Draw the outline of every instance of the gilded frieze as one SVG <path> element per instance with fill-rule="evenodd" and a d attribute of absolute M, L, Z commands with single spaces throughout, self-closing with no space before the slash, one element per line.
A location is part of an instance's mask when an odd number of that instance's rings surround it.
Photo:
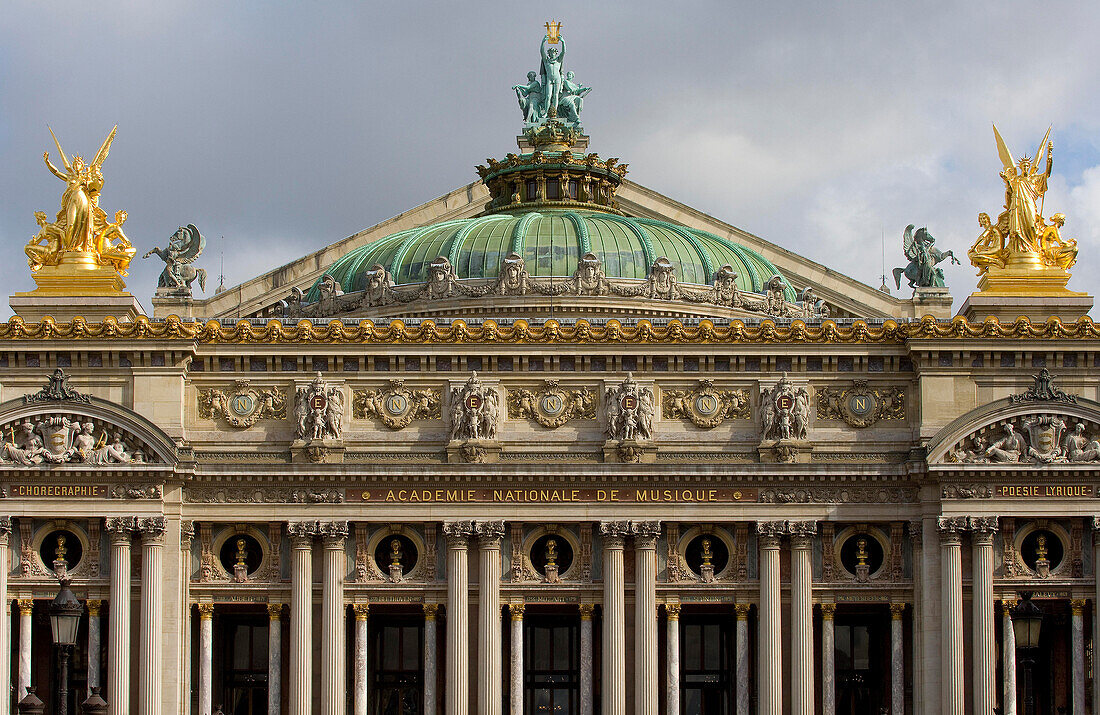
<path fill-rule="evenodd" d="M 829 387 L 821 387 L 817 389 L 817 419 L 822 420 L 842 420 L 849 425 L 858 428 L 868 427 L 881 420 L 906 420 L 905 390 L 898 387 L 870 387 L 865 380 L 856 380 L 851 387 L 843 390 Z"/>
<path fill-rule="evenodd" d="M 403 379 L 390 380 L 386 389 L 368 390 L 354 390 L 353 395 L 353 418 L 360 419 L 374 417 L 380 420 L 386 427 L 396 430 L 406 427 L 415 419 L 441 419 L 441 395 L 438 389 L 429 388 L 413 390 L 405 386 Z"/>
<path fill-rule="evenodd" d="M 687 419 L 697 426 L 708 429 L 716 427 L 728 419 L 750 419 L 749 393 L 747 389 L 731 390 L 720 390 L 715 387 L 713 381 L 704 379 L 692 390 L 662 390 L 663 417 L 667 419 Z"/>
<path fill-rule="evenodd" d="M 596 407 L 595 394 L 586 388 L 568 389 L 561 387 L 557 380 L 546 380 L 538 390 L 520 389 L 508 390 L 506 399 L 509 418 L 528 418 L 547 428 L 557 428 L 574 419 L 596 419 Z"/>
<path fill-rule="evenodd" d="M 286 392 L 276 387 L 261 389 L 252 387 L 247 379 L 236 380 L 233 389 L 206 388 L 200 391 L 198 398 L 198 416 L 206 420 L 220 418 L 233 427 L 244 429 L 252 426 L 261 419 L 285 419 L 287 403 Z"/>

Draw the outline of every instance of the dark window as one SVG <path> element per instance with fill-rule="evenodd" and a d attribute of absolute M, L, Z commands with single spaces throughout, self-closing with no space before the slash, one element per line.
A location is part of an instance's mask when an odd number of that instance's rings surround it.
<path fill-rule="evenodd" d="M 314 357 L 312 360 L 312 370 L 315 372 L 323 372 L 328 370 L 328 362 L 327 358 L 319 357 Z"/>
<path fill-rule="evenodd" d="M 250 357 L 250 371 L 257 372 L 267 371 L 267 362 L 265 358 L 259 357 Z"/>
<path fill-rule="evenodd" d="M 714 364 L 714 369 L 717 371 L 730 371 L 731 365 L 730 358 L 726 357 L 716 357 Z"/>
<path fill-rule="evenodd" d="M 205 360 L 202 358 L 194 358 L 189 367 L 189 370 L 193 372 L 201 372 L 205 371 Z M 128 357 L 124 355 L 120 355 L 119 360 L 119 367 L 130 367 L 131 363 Z"/>
<path fill-rule="evenodd" d="M 971 367 L 984 367 L 984 358 L 981 354 L 974 356 L 972 360 Z"/>
<path fill-rule="evenodd" d="M 419 715 L 423 712 L 422 701 L 422 645 L 423 641 L 422 626 L 419 618 L 387 616 L 377 621 L 372 617 L 371 621 L 382 623 L 373 630 L 372 666 L 373 678 L 371 711 L 379 715 Z"/>
<path fill-rule="evenodd" d="M 502 357 L 497 357 L 497 370 L 502 371 L 512 371 L 513 367 L 513 362 L 511 357 Z"/>
<path fill-rule="evenodd" d="M 219 370 L 225 372 L 233 371 L 235 366 L 234 365 L 234 358 L 223 357 L 219 359 Z"/>
<path fill-rule="evenodd" d="M 557 715 L 574 715 L 579 712 L 579 631 L 577 619 L 560 616 L 531 616 L 525 620 L 524 655 L 525 668 L 524 679 L 524 713 L 553 713 Z"/>
<path fill-rule="evenodd" d="M 1010 353 L 1006 353 L 1001 355 L 1000 360 L 1000 367 L 1015 367 L 1015 355 Z"/>
<path fill-rule="evenodd" d="M 547 198 L 552 200 L 560 198 L 560 182 L 556 179 L 551 179 L 547 181 Z"/>
<path fill-rule="evenodd" d="M 849 372 L 853 371 L 854 367 L 853 359 L 850 357 L 842 357 L 838 359 L 838 372 Z"/>
<path fill-rule="evenodd" d="M 635 356 L 623 356 L 621 360 L 622 370 L 629 371 L 637 371 L 637 360 Z"/>
<path fill-rule="evenodd" d="M 88 358 L 88 365 L 91 367 L 102 367 L 103 363 L 102 353 L 89 353 Z"/>
<path fill-rule="evenodd" d="M 223 617 L 225 626 L 225 650 L 222 708 L 225 715 L 267 715 L 268 619 L 251 616 L 228 615 Z"/>
<path fill-rule="evenodd" d="M 165 366 L 165 357 L 164 353 L 160 352 L 156 352 L 151 354 L 151 366 L 158 367 Z"/>
<path fill-rule="evenodd" d="M 1040 356 L 1036 355 L 1032 357 L 1031 363 L 1033 368 L 1037 368 L 1046 367 L 1046 356 Z"/>
<path fill-rule="evenodd" d="M 602 371 L 606 370 L 606 358 L 602 356 L 593 356 L 590 361 L 590 369 L 594 371 Z"/>
<path fill-rule="evenodd" d="M 754 357 L 752 358 L 747 358 L 745 364 L 745 371 L 760 371 L 760 359 Z"/>
<path fill-rule="evenodd" d="M 419 357 L 406 357 L 404 363 L 404 367 L 405 371 L 414 372 L 420 370 L 420 366 L 421 362 Z"/>
<path fill-rule="evenodd" d="M 663 356 L 653 357 L 652 361 L 653 371 L 668 371 L 668 358 Z"/>
<path fill-rule="evenodd" d="M 526 201 L 533 201 L 537 198 L 536 189 L 536 182 L 533 180 L 527 180 L 526 185 Z"/>
<path fill-rule="evenodd" d="M 71 356 L 67 353 L 59 353 L 56 357 L 56 366 L 62 368 L 67 367 L 71 367 Z"/>
<path fill-rule="evenodd" d="M 699 357 L 684 357 L 683 367 L 684 371 L 690 371 L 697 372 L 699 369 Z"/>
<path fill-rule="evenodd" d="M 807 359 L 806 365 L 807 371 L 819 372 L 823 370 L 823 365 L 821 357 L 811 357 Z"/>
<path fill-rule="evenodd" d="M 913 364 L 911 358 L 907 357 L 901 357 L 899 363 L 899 371 L 913 371 Z"/>
<path fill-rule="evenodd" d="M 351 372 L 359 370 L 359 362 L 358 358 L 348 357 L 344 357 L 342 363 L 342 367 L 345 372 Z"/>
<path fill-rule="evenodd" d="M 559 359 L 559 370 L 566 371 L 575 371 L 575 359 L 571 356 L 564 356 Z"/>
<path fill-rule="evenodd" d="M 710 616 L 685 616 L 681 621 L 681 715 L 726 715 L 731 712 L 732 683 L 730 678 L 731 666 L 731 641 L 728 621 Z"/>
<path fill-rule="evenodd" d="M 373 360 L 374 371 L 390 371 L 390 361 L 389 357 L 381 356 L 376 356 Z"/>
<path fill-rule="evenodd" d="M 297 362 L 296 358 L 286 357 L 281 358 L 281 370 L 286 372 L 297 371 Z"/>
<path fill-rule="evenodd" d="M 452 361 L 450 357 L 441 357 L 443 356 L 435 358 L 435 369 L 438 371 L 450 371 L 452 368 Z"/>
<path fill-rule="evenodd" d="M 776 358 L 776 370 L 782 372 L 790 372 L 792 369 L 792 361 L 790 357 L 781 356 Z"/>
<path fill-rule="evenodd" d="M 868 361 L 868 371 L 873 372 L 884 372 L 884 358 L 880 356 L 871 356 Z"/>
<path fill-rule="evenodd" d="M 482 357 L 467 357 L 467 369 L 473 371 L 479 371 L 483 369 L 482 364 Z"/>
<path fill-rule="evenodd" d="M 939 366 L 948 367 L 953 365 L 953 355 L 949 352 L 940 352 L 938 358 L 938 362 Z"/>
<path fill-rule="evenodd" d="M 575 180 L 570 180 L 568 184 L 568 192 L 570 198 L 576 199 L 578 195 L 578 182 Z"/>
<path fill-rule="evenodd" d="M 1067 354 L 1063 356 L 1062 361 L 1063 367 L 1077 367 L 1077 354 Z"/>
<path fill-rule="evenodd" d="M 529 371 L 544 371 L 544 362 L 543 358 L 539 357 L 533 357 L 528 359 L 527 365 Z"/>
<path fill-rule="evenodd" d="M 24 363 L 25 367 L 40 367 L 40 358 L 39 354 L 35 353 L 28 353 L 24 355 Z"/>
<path fill-rule="evenodd" d="M 875 713 L 889 706 L 889 691 L 883 684 L 889 682 L 889 628 L 885 616 L 874 612 L 837 615 L 835 626 L 836 709 L 837 715 L 861 715 L 865 713 Z"/>

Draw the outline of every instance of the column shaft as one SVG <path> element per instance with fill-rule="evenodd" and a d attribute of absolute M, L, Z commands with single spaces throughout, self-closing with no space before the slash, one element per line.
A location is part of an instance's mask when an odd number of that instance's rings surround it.
<path fill-rule="evenodd" d="M 1073 599 L 1071 603 L 1071 632 L 1072 654 L 1072 715 L 1086 715 L 1085 692 L 1085 656 L 1084 633 L 1084 611 L 1088 602 L 1084 599 Z"/>
<path fill-rule="evenodd" d="M 821 603 L 822 623 L 822 651 L 821 655 L 822 669 L 822 715 L 835 715 L 836 705 L 835 674 L 835 642 L 834 619 L 836 603 Z"/>
<path fill-rule="evenodd" d="M 432 603 L 423 603 L 424 617 L 424 685 L 423 689 L 424 701 L 423 708 L 425 715 L 437 715 L 438 709 L 436 690 L 437 676 L 437 620 L 438 604 Z"/>
<path fill-rule="evenodd" d="M 945 715 L 963 715 L 964 703 L 961 559 L 960 529 L 965 528 L 965 517 L 940 519 L 941 572 L 941 614 L 942 618 L 941 649 L 941 712 Z"/>
<path fill-rule="evenodd" d="M 269 619 L 268 668 L 268 715 L 281 715 L 281 689 L 282 677 L 281 656 L 282 652 L 281 619 L 283 604 L 279 603 L 269 603 L 267 607 Z"/>
<path fill-rule="evenodd" d="M 199 613 L 199 650 L 198 697 L 199 715 L 212 715 L 212 668 L 213 640 L 212 617 L 215 606 L 211 603 L 200 603 L 196 605 Z"/>
<path fill-rule="evenodd" d="M 904 715 L 904 669 L 903 616 L 905 603 L 891 603 L 890 607 L 891 613 L 891 715 Z"/>
<path fill-rule="evenodd" d="M 781 536 L 785 528 L 784 522 L 761 522 L 757 524 L 759 550 L 759 578 L 760 598 L 758 640 L 759 668 L 758 687 L 758 715 L 782 715 L 782 672 L 779 553 Z"/>
<path fill-rule="evenodd" d="M 746 603 L 735 604 L 736 620 L 735 641 L 736 681 L 735 704 L 735 715 L 749 715 L 750 687 L 749 658 L 749 640 L 748 617 L 750 605 Z"/>
<path fill-rule="evenodd" d="M 445 715 L 467 715 L 469 708 L 468 594 L 469 590 L 467 553 L 469 536 L 472 532 L 471 522 L 450 522 L 444 524 L 444 532 L 447 537 L 447 576 L 448 584 L 446 658 L 447 670 Z"/>
<path fill-rule="evenodd" d="M 665 603 L 666 618 L 666 668 L 667 674 L 666 715 L 680 715 L 680 625 L 679 616 L 681 606 L 677 603 Z"/>
<path fill-rule="evenodd" d="M 500 588 L 501 568 L 500 545 L 504 535 L 504 521 L 499 521 L 477 522 L 476 527 L 479 543 L 479 568 L 478 651 L 479 657 L 478 680 L 478 711 L 480 715 L 501 715 L 503 694 Z"/>
<path fill-rule="evenodd" d="M 165 524 L 164 517 L 140 518 L 138 525 L 141 532 L 142 554 L 140 614 L 139 715 L 158 715 L 162 712 L 163 680 L 163 630 L 162 626 L 163 590 L 163 559 Z"/>
<path fill-rule="evenodd" d="M 996 704 L 995 655 L 995 635 L 994 628 L 995 606 L 993 596 L 993 556 L 992 537 L 997 529 L 997 517 L 970 517 L 970 526 L 972 532 L 972 594 L 973 616 L 973 706 L 976 713 L 990 713 Z"/>
<path fill-rule="evenodd" d="M 101 646 L 101 613 L 102 601 L 97 599 L 88 599 L 87 604 L 88 615 L 87 652 L 87 685 L 86 696 L 91 694 L 91 688 L 101 686 L 100 662 Z"/>
<path fill-rule="evenodd" d="M 311 715 L 312 682 L 312 544 L 317 526 L 311 522 L 288 523 L 287 529 L 291 540 L 291 579 L 292 583 L 290 625 L 289 715 Z"/>
<path fill-rule="evenodd" d="M 524 604 L 516 603 L 509 606 L 511 617 L 511 647 L 510 670 L 510 715 L 523 715 L 524 695 L 523 683 L 524 665 L 523 651 L 524 645 L 523 635 L 524 631 L 523 617 L 525 608 Z"/>
<path fill-rule="evenodd" d="M 635 695 L 634 712 L 640 715 L 657 715 L 659 709 L 656 592 L 656 545 L 660 532 L 660 522 L 636 522 L 631 526 L 635 536 L 635 638 L 634 642 L 635 660 Z"/>
<path fill-rule="evenodd" d="M 20 637 L 18 659 L 18 676 L 16 696 L 16 704 L 25 695 L 31 684 L 33 610 L 33 599 L 22 598 L 17 601 L 20 616 L 19 625 Z"/>
<path fill-rule="evenodd" d="M 345 610 L 343 598 L 343 584 L 346 566 L 345 540 L 348 534 L 348 523 L 344 521 L 320 523 L 320 530 L 323 541 L 324 562 L 322 601 L 322 633 L 321 664 L 323 676 L 321 680 L 321 715 L 343 715 L 346 711 L 346 643 Z"/>
<path fill-rule="evenodd" d="M 602 703 L 601 715 L 626 715 L 625 700 L 625 608 L 624 587 L 623 548 L 624 537 L 630 531 L 627 522 L 602 522 L 600 527 L 603 538 L 603 586 L 602 643 L 603 647 L 602 662 L 602 679 L 601 683 Z"/>
<path fill-rule="evenodd" d="M 788 525 L 791 535 L 791 646 L 792 650 L 791 665 L 791 715 L 814 715 L 815 696 L 811 592 L 812 588 L 811 555 L 813 536 L 816 532 L 816 522 L 792 522 Z"/>
<path fill-rule="evenodd" d="M 130 711 L 130 660 L 131 644 L 130 640 L 131 572 L 131 535 L 137 521 L 131 517 L 114 517 L 106 519 L 106 529 L 110 535 L 110 575 L 108 635 L 108 687 L 106 699 L 108 703 L 108 715 L 128 715 Z"/>
<path fill-rule="evenodd" d="M 594 708 L 593 697 L 593 647 L 592 616 L 594 609 L 594 605 L 581 603 L 579 607 L 581 620 L 580 637 L 580 715 L 593 715 Z"/>
<path fill-rule="evenodd" d="M 1001 710 L 1002 715 L 1017 715 L 1016 657 L 1016 646 L 1014 630 L 1012 624 L 1011 613 L 1014 606 L 1014 601 L 1002 601 L 1002 624 L 1003 688 Z"/>
<path fill-rule="evenodd" d="M 369 604 L 356 602 L 353 606 L 355 617 L 354 697 L 354 715 L 367 715 L 369 708 L 368 678 L 369 646 L 368 640 L 369 630 Z"/>
<path fill-rule="evenodd" d="M 10 699 L 11 664 L 10 660 L 12 650 L 10 634 L 11 626 L 11 620 L 10 601 L 8 597 L 8 575 L 10 568 L 9 540 L 12 526 L 10 517 L 4 516 L 0 518 L 0 715 L 10 715 Z"/>

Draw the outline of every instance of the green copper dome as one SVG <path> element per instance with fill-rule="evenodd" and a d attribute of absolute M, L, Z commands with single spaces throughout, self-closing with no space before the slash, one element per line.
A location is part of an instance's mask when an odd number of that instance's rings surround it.
<path fill-rule="evenodd" d="M 521 255 L 531 276 L 569 278 L 577 268 L 580 257 L 591 251 L 597 256 L 608 278 L 645 279 L 655 259 L 666 256 L 675 266 L 677 279 L 684 283 L 709 285 L 720 268 L 728 263 L 737 274 L 739 289 L 761 294 L 770 277 L 781 274 L 768 260 L 753 250 L 709 233 L 661 221 L 585 211 L 544 211 L 516 213 L 499 213 L 429 225 L 396 233 L 355 249 L 336 261 L 326 273 L 333 276 L 345 292 L 361 291 L 365 286 L 364 274 L 373 264 L 380 264 L 391 272 L 395 285 L 420 284 L 426 279 L 430 262 L 441 256 L 449 259 L 459 279 L 489 279 L 497 277 L 503 257 L 513 252 Z M 306 302 L 317 301 L 320 296 L 316 283 L 305 296 Z M 786 299 L 796 301 L 794 289 L 784 279 Z"/>

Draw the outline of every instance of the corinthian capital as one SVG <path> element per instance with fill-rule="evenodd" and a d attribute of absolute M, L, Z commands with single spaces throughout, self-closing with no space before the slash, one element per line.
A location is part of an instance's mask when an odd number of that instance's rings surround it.
<path fill-rule="evenodd" d="M 661 521 L 635 521 L 631 523 L 631 530 L 634 536 L 636 546 L 643 548 L 654 548 L 661 532 Z"/>
<path fill-rule="evenodd" d="M 325 545 L 331 548 L 342 546 L 349 534 L 348 521 L 326 521 L 317 523 L 318 533 L 322 538 Z"/>
<path fill-rule="evenodd" d="M 137 530 L 140 531 L 143 542 L 154 542 L 163 539 L 166 528 L 166 519 L 162 516 L 156 516 L 154 517 L 145 517 L 137 520 Z"/>
<path fill-rule="evenodd" d="M 505 524 L 503 520 L 496 520 L 494 521 L 479 521 L 474 524 L 474 530 L 481 545 L 493 547 L 494 546 L 499 547 L 505 533 Z"/>
<path fill-rule="evenodd" d="M 292 545 L 303 546 L 307 546 L 311 544 L 314 537 L 317 535 L 319 528 L 318 522 L 314 521 L 300 521 L 287 523 L 287 532 Z"/>
<path fill-rule="evenodd" d="M 474 531 L 474 522 L 469 520 L 463 520 L 461 521 L 452 521 L 443 523 L 443 532 L 448 541 L 448 545 L 465 547 L 467 541 Z"/>
<path fill-rule="evenodd" d="M 999 518 L 996 516 L 987 516 L 983 517 L 968 517 L 968 526 L 971 531 L 982 534 L 991 535 L 997 531 Z"/>
<path fill-rule="evenodd" d="M 959 543 L 961 536 L 961 532 L 965 531 L 967 527 L 967 517 L 963 516 L 957 517 L 939 517 L 936 524 L 940 534 L 941 543 L 946 544 L 955 544 Z"/>
<path fill-rule="evenodd" d="M 787 530 L 792 538 L 811 538 L 817 534 L 817 521 L 789 521 L 787 524 Z"/>
<path fill-rule="evenodd" d="M 624 521 L 601 521 L 599 525 L 599 530 L 604 541 L 605 547 L 622 547 L 625 537 L 631 533 L 631 527 L 630 522 Z"/>
<path fill-rule="evenodd" d="M 106 517 L 104 529 L 111 535 L 112 541 L 119 540 L 124 540 L 128 542 L 132 533 L 137 530 L 137 520 L 133 517 L 128 517 L 116 516 L 116 517 Z"/>
<path fill-rule="evenodd" d="M 761 521 L 756 523 L 756 528 L 758 539 L 761 545 L 767 547 L 774 547 L 778 546 L 780 540 L 786 531 L 786 522 L 782 521 Z"/>

